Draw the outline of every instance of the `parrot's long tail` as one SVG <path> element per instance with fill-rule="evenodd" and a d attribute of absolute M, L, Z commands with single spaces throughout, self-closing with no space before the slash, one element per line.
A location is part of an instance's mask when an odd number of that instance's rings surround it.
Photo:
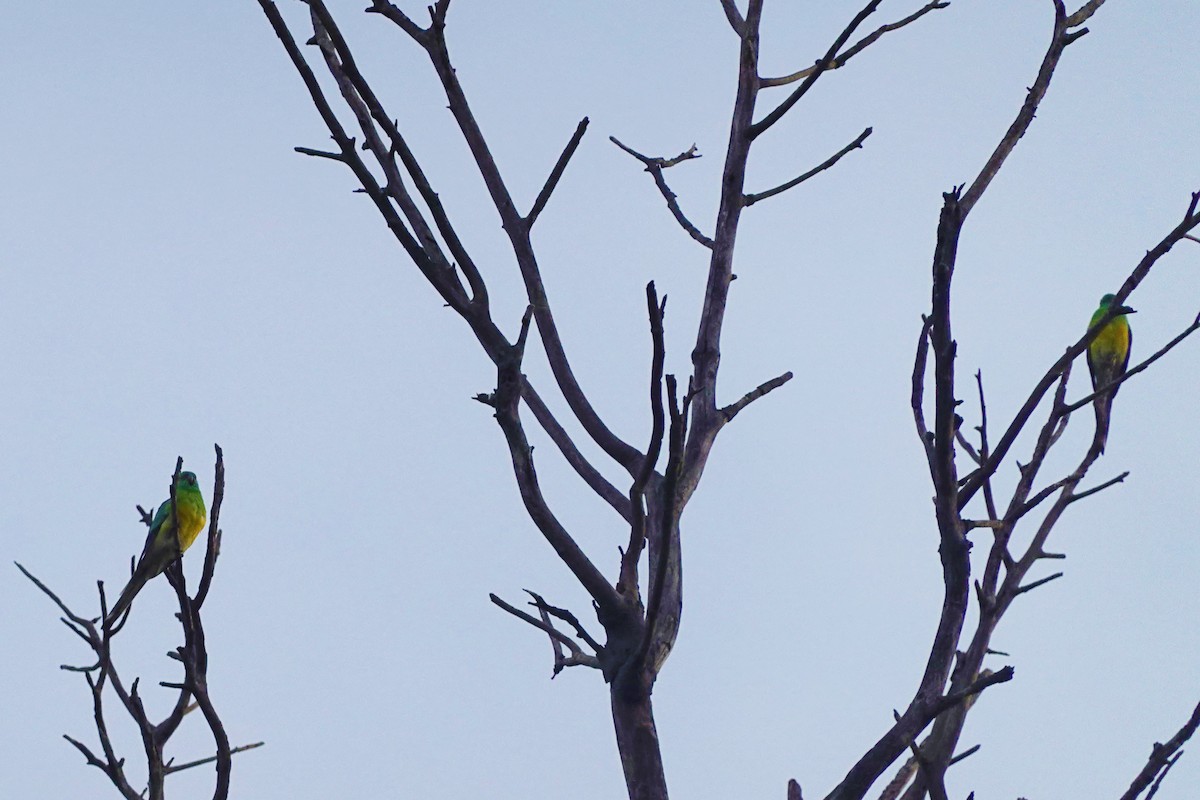
<path fill-rule="evenodd" d="M 138 593 L 150 577 L 143 568 L 143 565 L 139 563 L 132 576 L 106 618 L 104 624 L 104 628 L 112 628 L 119 620 L 123 613 L 127 610 Z"/>
<path fill-rule="evenodd" d="M 1109 427 L 1111 408 L 1115 392 L 1110 392 L 1095 399 L 1094 404 L 1096 419 L 1096 439 L 1099 443 L 1099 453 L 1104 453 Z"/>

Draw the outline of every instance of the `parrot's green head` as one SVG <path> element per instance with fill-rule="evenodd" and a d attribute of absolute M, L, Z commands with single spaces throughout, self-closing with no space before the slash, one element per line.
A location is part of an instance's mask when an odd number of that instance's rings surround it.
<path fill-rule="evenodd" d="M 176 485 L 177 489 L 188 490 L 186 491 L 196 490 L 198 486 L 198 481 L 196 475 L 192 472 L 181 472 L 178 477 L 178 480 Z"/>
<path fill-rule="evenodd" d="M 1100 300 L 1100 306 L 1097 312 L 1103 312 L 1108 310 L 1112 305 L 1115 299 L 1115 294 L 1107 293 Z M 1120 305 L 1117 309 L 1121 315 L 1136 313 L 1134 309 L 1124 305 Z"/>

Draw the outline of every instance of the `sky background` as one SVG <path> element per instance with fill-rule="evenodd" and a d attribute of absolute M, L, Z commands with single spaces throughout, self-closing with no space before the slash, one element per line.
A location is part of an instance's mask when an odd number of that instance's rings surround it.
<path fill-rule="evenodd" d="M 592 670 L 571 669 L 553 681 L 546 638 L 488 603 L 488 591 L 518 603 L 527 587 L 591 620 L 586 598 L 523 513 L 499 428 L 472 395 L 494 387 L 494 371 L 462 324 L 408 262 L 344 166 L 295 154 L 292 146 L 326 147 L 328 136 L 257 4 L 125 2 L 22 4 L 9 10 L 0 62 L 0 173 L 5 179 L 0 277 L 0 563 L 23 562 L 81 614 L 97 613 L 96 579 L 116 588 L 145 537 L 134 506 L 160 503 L 179 454 L 211 497 L 214 441 L 226 452 L 225 545 L 205 611 L 212 696 L 234 744 L 265 740 L 267 747 L 235 757 L 233 797 L 623 797 L 605 685 Z M 928 474 L 907 403 L 941 192 L 972 179 L 1016 113 L 1050 37 L 1051 3 L 956 1 L 834 71 L 753 149 L 747 188 L 767 189 L 817 164 L 871 125 L 876 133 L 833 171 L 744 213 L 723 348 L 723 402 L 789 368 L 797 377 L 725 429 L 684 520 L 685 618 L 653 697 L 670 786 L 676 798 L 781 798 L 791 777 L 821 798 L 909 701 L 927 656 L 942 593 Z M 717 2 L 600 3 L 456 0 L 449 16 L 450 55 L 519 206 L 527 208 L 580 117 L 592 126 L 533 235 L 560 329 L 580 380 L 614 430 L 636 444 L 646 440 L 649 348 L 642 287 L 652 278 L 667 296 L 668 371 L 687 374 L 708 252 L 677 228 L 647 175 L 606 136 L 651 154 L 674 155 L 695 142 L 702 156 L 667 173 L 692 221 L 711 232 L 736 71 L 737 45 Z M 994 640 L 1017 679 L 989 690 L 972 713 L 962 744 L 984 747 L 950 773 L 952 797 L 1116 797 L 1200 699 L 1195 393 L 1200 344 L 1191 340 L 1122 389 L 1107 450 L 1088 486 L 1130 469 L 1127 482 L 1069 510 L 1050 541 L 1067 576 L 1018 600 Z M 978 423 L 970 375 L 982 368 L 994 425 L 1007 421 L 1047 366 L 1081 333 L 1094 306 L 1180 218 L 1200 179 L 1200 81 L 1196 81 L 1200 3 L 1112 1 L 1067 52 L 1036 121 L 965 227 L 954 285 L 960 390 L 969 427 Z M 11 566 L 1 569 L 0 796 L 110 797 L 116 792 L 60 735 L 96 741 L 86 684 L 57 666 L 87 660 L 46 599 Z M 513 336 L 524 305 L 513 259 L 422 51 L 360 2 L 331 2 L 362 65 L 408 137 L 491 284 L 496 317 Z M 178 677 L 172 592 L 162 579 L 144 589 L 114 650 L 126 681 L 139 674 L 151 709 L 162 715 L 175 695 L 152 686 Z M 1182 242 L 1133 296 L 1136 359 L 1155 350 L 1200 312 L 1200 245 Z M 529 422 L 545 493 L 577 541 L 610 576 L 627 533 L 618 517 L 581 485 Z M 775 2 L 764 13 L 762 72 L 781 75 L 813 62 L 860 6 L 855 2 Z M 1200 783 L 1200 756 L 1188 752 L 1157 797 L 1193 798 Z M 212 752 L 198 717 L 179 732 L 169 754 L 184 762 Z M 1048 467 L 1069 470 L 1090 439 L 1086 411 Z M 209 796 L 207 767 L 171 778 L 170 797 Z M 119 749 L 136 764 L 141 745 L 113 702 L 109 719 Z M 912 12 L 918 0 L 887 0 L 864 31 Z M 530 353 L 528 374 L 549 395 L 546 369 Z M 284 2 L 289 20 L 304 22 L 302 5 Z M 1071 396 L 1088 391 L 1079 368 Z"/>

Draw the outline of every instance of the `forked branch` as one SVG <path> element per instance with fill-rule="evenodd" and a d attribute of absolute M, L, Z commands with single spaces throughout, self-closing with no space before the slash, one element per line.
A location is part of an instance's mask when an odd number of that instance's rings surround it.
<path fill-rule="evenodd" d="M 89 648 L 96 661 L 88 666 L 62 666 L 66 671 L 83 673 L 92 698 L 93 719 L 100 745 L 99 754 L 79 740 L 64 734 L 64 738 L 84 756 L 88 764 L 101 770 L 123 797 L 133 800 L 147 796 L 156 800 L 163 798 L 166 776 L 202 764 L 215 763 L 214 800 L 228 799 L 232 755 L 260 746 L 262 742 L 231 748 L 225 728 L 212 702 L 207 681 L 208 654 L 199 612 L 212 583 L 221 535 L 218 523 L 224 492 L 224 464 L 220 446 L 215 446 L 217 457 L 206 550 L 200 586 L 194 598 L 187 593 L 181 563 L 178 559 L 166 569 L 167 579 L 175 589 L 179 608 L 177 616 L 183 629 L 184 643 L 169 655 L 183 665 L 183 680 L 160 684 L 178 692 L 174 707 L 161 722 L 151 722 L 141 697 L 137 679 L 126 691 L 111 655 L 111 640 L 123 627 L 96 624 L 109 616 L 103 583 L 98 583 L 101 613 L 97 621 L 73 613 L 57 595 L 19 563 L 17 568 L 63 611 L 63 621 Z M 110 738 L 103 691 L 109 686 L 141 735 L 149 782 L 143 792 L 132 787 L 124 771 L 126 758 L 119 756 Z M 214 741 L 216 754 L 209 757 L 177 765 L 163 759 L 164 749 L 182 721 L 192 701 L 201 710 Z M 179 458 L 171 484 L 171 497 L 183 463 Z"/>
<path fill-rule="evenodd" d="M 670 211 L 680 226 L 695 240 L 711 250 L 713 246 L 713 240 L 702 233 L 686 216 L 679 205 L 677 196 L 665 181 L 664 170 L 681 162 L 701 157 L 694 144 L 687 150 L 672 158 L 653 157 L 647 156 L 629 147 L 613 136 L 608 137 L 615 145 L 641 162 L 652 176 L 657 187 L 665 200 Z"/>
<path fill-rule="evenodd" d="M 919 10 L 896 22 L 883 25 L 854 44 L 835 55 L 827 69 L 832 70 L 843 67 L 852 58 L 876 41 L 886 33 L 902 28 L 914 22 L 929 12 L 948 7 L 951 3 L 947 0 L 933 0 Z M 808 77 L 818 69 L 817 64 L 787 75 L 776 78 L 765 78 L 761 80 L 761 87 L 766 88 L 786 85 Z"/>
<path fill-rule="evenodd" d="M 1121 796 L 1120 800 L 1137 800 L 1146 789 L 1159 782 L 1181 754 L 1181 748 L 1200 728 L 1200 704 L 1198 704 L 1187 722 L 1165 743 L 1155 743 L 1146 764 L 1135 778 L 1126 792 Z"/>

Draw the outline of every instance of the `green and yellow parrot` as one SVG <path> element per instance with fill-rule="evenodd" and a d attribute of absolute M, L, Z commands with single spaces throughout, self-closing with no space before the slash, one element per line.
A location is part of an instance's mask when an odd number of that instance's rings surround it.
<path fill-rule="evenodd" d="M 1088 346 L 1087 359 L 1094 391 L 1098 390 L 1119 379 L 1126 371 L 1130 358 L 1132 335 L 1126 314 L 1136 313 L 1134 309 L 1121 305 L 1116 308 L 1118 315 L 1109 321 Z M 1111 407 L 1119 386 L 1115 386 L 1109 391 L 1094 400 L 1097 423 L 1097 434 L 1101 441 L 1100 452 L 1104 451 L 1108 430 Z M 1097 326 L 1101 320 L 1110 310 L 1115 299 L 1114 294 L 1106 294 L 1101 298 L 1099 307 L 1094 313 L 1089 324 L 1089 330 Z"/>
<path fill-rule="evenodd" d="M 146 582 L 160 574 L 190 547 L 204 527 L 207 517 L 205 504 L 194 472 L 181 472 L 175 482 L 175 498 L 179 505 L 177 514 L 173 513 L 170 497 L 159 506 L 151 524 L 143 550 L 131 577 L 105 621 L 105 627 L 111 627 L 130 605 Z M 179 524 L 178 536 L 175 527 L 176 516 Z"/>

